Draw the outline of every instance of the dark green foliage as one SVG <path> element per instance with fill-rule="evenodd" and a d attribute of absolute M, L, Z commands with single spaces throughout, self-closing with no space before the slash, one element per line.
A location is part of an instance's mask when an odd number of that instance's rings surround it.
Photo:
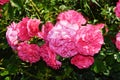
<path fill-rule="evenodd" d="M 119 19 L 115 16 L 114 9 L 116 5 L 117 0 L 10 0 L 10 3 L 6 4 L 2 7 L 3 11 L 2 12 L 2 16 L 0 19 L 0 80 L 120 80 L 120 53 L 116 48 L 111 39 L 114 39 L 116 34 L 120 30 L 118 26 L 120 25 L 120 19 Z M 6 28 L 11 22 L 16 21 L 14 22 L 19 22 L 22 18 L 27 16 L 31 18 L 36 18 L 41 19 L 43 25 L 47 20 L 48 21 L 55 23 L 57 15 L 61 12 L 69 9 L 73 9 L 78 11 L 82 13 L 88 20 L 88 23 L 96 24 L 97 23 L 106 23 L 105 27 L 103 31 L 104 37 L 104 42 L 105 42 L 100 52 L 94 56 L 95 60 L 94 64 L 88 69 L 85 69 L 81 70 L 74 66 L 70 64 L 70 59 L 60 59 L 62 62 L 62 67 L 58 70 L 54 70 L 47 66 L 45 62 L 42 61 L 42 60 L 36 63 L 31 65 L 31 64 L 23 62 L 17 57 L 17 53 L 13 51 L 12 50 L 9 46 L 6 40 L 5 34 L 6 32 Z M 106 33 L 105 29 L 108 28 L 110 32 Z M 40 41 L 38 41 L 39 46 L 43 43 Z M 36 37 L 35 40 L 31 41 L 32 42 L 37 41 Z"/>

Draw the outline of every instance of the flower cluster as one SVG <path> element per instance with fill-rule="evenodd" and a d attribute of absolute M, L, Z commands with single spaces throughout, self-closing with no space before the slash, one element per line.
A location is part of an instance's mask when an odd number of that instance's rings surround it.
<path fill-rule="evenodd" d="M 115 44 L 119 51 L 120 49 L 120 33 L 119 31 L 116 35 L 116 39 Z M 118 18 L 120 18 L 120 0 L 117 2 L 117 4 L 115 9 L 115 13 Z"/>
<path fill-rule="evenodd" d="M 94 25 L 92 24 L 87 24 L 87 21 L 82 14 L 76 11 L 72 10 L 68 10 L 59 14 L 57 18 L 56 24 L 54 26 L 51 22 L 47 22 L 43 25 L 41 30 L 39 30 L 39 26 L 41 23 L 41 21 L 37 19 L 31 19 L 27 17 L 22 19 L 23 20 L 18 23 L 14 23 L 16 22 L 10 23 L 12 24 L 7 27 L 6 37 L 9 44 L 12 48 L 12 49 L 17 51 L 20 59 L 27 62 L 34 63 L 40 60 L 41 59 L 46 62 L 47 65 L 55 69 L 57 69 L 61 66 L 61 62 L 56 59 L 56 55 L 57 57 L 58 55 L 64 58 L 71 58 L 71 64 L 75 65 L 76 66 L 80 69 L 88 68 L 89 67 L 94 63 L 94 59 L 93 56 L 100 51 L 102 44 L 103 46 L 104 41 L 101 30 L 104 26 L 102 23 Z M 44 40 L 45 43 L 39 46 L 36 44 L 30 43 L 31 39 L 35 38 L 33 37 Z"/>
<path fill-rule="evenodd" d="M 49 42 L 49 46 L 51 50 L 52 50 L 62 57 L 67 58 L 72 58 L 71 60 L 71 64 L 73 64 L 79 68 L 81 69 L 86 68 L 93 64 L 94 60 L 93 58 L 94 54 L 98 53 L 100 50 L 103 43 L 104 43 L 103 38 L 101 31 L 101 30 L 104 26 L 105 25 L 101 23 L 101 24 L 94 25 L 90 24 L 86 24 L 87 21 L 86 20 L 82 15 L 82 14 L 77 12 L 73 10 L 68 10 L 70 11 L 66 11 L 59 14 L 57 18 L 58 20 L 53 28 L 49 32 L 47 37 Z"/>
<path fill-rule="evenodd" d="M 61 66 L 61 62 L 57 61 L 56 58 L 56 54 L 49 49 L 47 41 L 46 42 L 44 45 L 40 46 L 39 46 L 36 44 L 30 43 L 30 40 L 35 37 L 38 37 L 40 39 L 45 38 L 42 38 L 46 36 L 49 31 L 50 30 L 46 28 L 49 27 L 53 27 L 53 25 L 49 25 L 53 23 L 48 22 L 44 25 L 44 29 L 42 33 L 39 29 L 39 25 L 41 24 L 41 21 L 37 19 L 31 19 L 27 17 L 25 18 L 24 18 L 18 23 L 13 22 L 12 24 L 7 27 L 6 37 L 9 44 L 12 48 L 12 49 L 17 51 L 18 53 L 18 57 L 22 60 L 27 62 L 34 63 L 38 62 L 41 58 L 49 65 L 47 66 L 50 66 L 55 69 L 57 69 Z"/>

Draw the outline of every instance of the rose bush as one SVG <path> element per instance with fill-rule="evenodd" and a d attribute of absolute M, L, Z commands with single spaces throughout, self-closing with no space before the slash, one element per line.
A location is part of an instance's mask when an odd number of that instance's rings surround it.
<path fill-rule="evenodd" d="M 13 22 L 8 28 L 7 33 L 6 31 L 6 36 L 11 47 L 14 49 L 14 45 L 15 46 L 17 47 L 16 51 L 18 52 L 18 57 L 24 61 L 32 63 L 34 63 L 40 60 L 40 57 L 42 57 L 45 62 L 50 66 L 56 69 L 57 69 L 57 65 L 61 67 L 61 63 L 57 61 L 56 60 L 56 54 L 60 55 L 60 56 L 68 58 L 69 57 L 76 56 L 74 55 L 80 54 L 84 55 L 93 56 L 94 54 L 99 52 L 103 43 L 103 37 L 101 31 L 100 33 L 100 28 L 104 28 L 104 24 L 99 24 L 95 26 L 93 25 L 88 24 L 87 26 L 80 25 L 85 23 L 85 20 L 81 14 L 78 15 L 81 16 L 78 20 L 79 21 L 83 19 L 83 23 L 79 24 L 77 24 L 81 22 L 74 22 L 77 21 L 73 19 L 72 21 L 68 19 L 64 19 L 58 21 L 54 27 L 52 24 L 53 23 L 48 22 L 44 25 L 42 27 L 42 31 L 39 30 L 39 28 L 40 20 L 36 19 L 23 18 L 18 24 L 16 24 Z M 42 39 L 46 42 L 42 45 L 44 46 L 38 46 L 34 44 L 28 44 L 28 43 L 31 39 L 32 38 L 36 36 L 40 37 L 38 38 L 44 38 Z M 73 10 L 69 10 L 62 14 L 63 17 L 67 13 L 68 16 L 66 17 L 72 17 L 68 15 L 73 14 L 74 16 L 76 12 L 77 15 L 79 13 Z M 87 68 L 92 64 L 88 62 L 87 67 L 83 67 L 84 68 Z M 83 59 L 79 60 L 78 59 L 78 65 L 80 60 L 81 61 Z M 13 30 L 10 31 L 11 27 Z M 82 67 L 79 67 L 78 68 L 82 69 Z M 11 41 L 11 36 L 12 36 L 12 40 Z M 83 65 L 80 66 L 84 66 L 84 63 Z M 77 64 L 77 63 L 75 64 L 76 66 Z M 15 35 L 11 35 L 12 34 L 13 34 Z M 48 57 L 46 56 L 49 55 Z M 74 60 L 73 58 L 72 61 Z M 94 32 L 94 36 L 93 34 Z M 88 36 L 88 40 L 87 38 Z M 73 61 L 72 63 L 74 63 Z M 88 31 L 85 31 L 86 30 Z M 83 33 L 84 32 L 86 33 Z M 14 37 L 15 36 L 15 39 Z"/>
<path fill-rule="evenodd" d="M 97 80 L 119 80 L 120 70 L 120 61 L 119 42 L 120 44 L 119 37 L 119 32 L 120 28 L 119 26 L 120 22 L 119 13 L 120 13 L 119 8 L 119 0 L 106 0 L 108 1 L 102 0 L 76 0 L 72 1 L 70 0 L 66 1 L 60 0 L 34 0 L 36 1 L 30 0 L 0 0 L 0 15 L 1 13 L 0 22 L 0 76 L 0 80 L 58 80 Z"/>

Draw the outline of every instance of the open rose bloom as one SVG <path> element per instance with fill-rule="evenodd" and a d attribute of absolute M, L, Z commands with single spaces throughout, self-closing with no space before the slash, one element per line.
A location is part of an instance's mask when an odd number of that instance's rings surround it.
<path fill-rule="evenodd" d="M 35 44 L 29 44 L 26 42 L 21 42 L 17 48 L 18 52 L 18 57 L 24 61 L 32 63 L 34 63 L 40 60 L 39 46 Z"/>
<path fill-rule="evenodd" d="M 23 18 L 22 21 L 19 22 L 17 26 L 19 30 L 18 34 L 18 38 L 19 37 L 21 41 L 30 40 L 32 37 L 37 36 L 38 32 L 40 32 L 39 29 L 39 24 L 41 23 L 40 20 L 36 19 L 30 19 L 27 17 L 25 18 Z"/>
<path fill-rule="evenodd" d="M 78 52 L 76 48 L 75 41 L 74 40 L 76 33 L 79 28 L 80 27 L 76 24 L 71 24 L 66 21 L 62 21 L 64 20 L 57 22 L 56 24 L 49 33 L 48 35 L 49 47 L 55 52 L 59 55 L 63 57 L 71 57 L 77 54 Z"/>
<path fill-rule="evenodd" d="M 77 55 L 75 56 L 71 59 L 71 64 L 75 65 L 76 66 L 80 69 L 87 68 L 91 65 L 93 64 L 94 60 L 94 58 L 90 56 Z"/>
<path fill-rule="evenodd" d="M 115 13 L 118 18 L 120 18 L 120 0 L 117 2 L 117 4 L 115 9 Z"/>
<path fill-rule="evenodd" d="M 104 43 L 102 34 L 100 29 L 104 27 L 104 24 L 100 24 L 94 25 L 88 24 L 85 26 L 81 27 L 77 33 L 76 38 L 76 42 L 77 48 L 80 54 L 85 55 L 95 56 L 93 55 L 97 53 L 100 51 L 100 50 L 103 43 Z"/>
<path fill-rule="evenodd" d="M 8 43 L 12 48 L 13 49 L 15 50 L 17 46 L 19 41 L 18 38 L 18 32 L 19 32 L 17 28 L 17 25 L 14 21 L 12 24 L 11 22 L 11 26 L 10 24 L 7 28 L 6 36 Z"/>
<path fill-rule="evenodd" d="M 94 25 L 90 24 L 87 24 L 87 21 L 82 14 L 76 11 L 72 10 L 68 10 L 68 11 L 63 12 L 58 15 L 55 25 L 48 21 L 43 25 L 41 30 L 39 30 L 39 26 L 41 23 L 41 21 L 37 19 L 31 19 L 27 17 L 22 19 L 23 20 L 18 23 L 19 24 L 13 23 L 9 26 L 7 30 L 6 35 L 8 42 L 13 49 L 14 49 L 15 46 L 17 49 L 19 58 L 24 61 L 32 63 L 38 62 L 41 59 L 46 62 L 46 64 L 54 69 L 58 69 L 61 67 L 62 63 L 59 61 L 58 61 L 56 57 L 59 56 L 65 58 L 70 58 L 71 60 L 71 64 L 75 65 L 76 66 L 80 69 L 88 68 L 89 67 L 94 63 L 94 59 L 93 56 L 99 52 L 104 42 L 104 41 L 101 30 L 104 26 L 102 23 Z M 31 39 L 35 37 L 39 37 L 37 38 L 40 39 L 44 40 L 45 43 L 39 46 L 36 44 L 28 44 L 31 40 Z"/>

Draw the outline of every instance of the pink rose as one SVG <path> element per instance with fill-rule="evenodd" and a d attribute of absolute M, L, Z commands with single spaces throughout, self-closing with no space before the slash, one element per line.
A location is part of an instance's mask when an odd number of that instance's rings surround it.
<path fill-rule="evenodd" d="M 80 26 L 81 26 L 81 25 L 86 23 L 86 20 L 81 13 L 78 12 L 73 10 L 69 10 L 64 12 L 63 12 L 58 15 L 57 19 L 58 21 L 62 20 L 66 20 L 71 24 L 76 24 Z"/>
<path fill-rule="evenodd" d="M 116 16 L 120 18 L 120 0 L 117 2 L 117 4 L 115 10 L 115 12 Z"/>
<path fill-rule="evenodd" d="M 75 65 L 76 66 L 80 69 L 82 69 L 90 67 L 94 62 L 94 58 L 90 56 L 77 55 L 75 56 L 71 59 L 71 64 Z"/>
<path fill-rule="evenodd" d="M 71 24 L 67 21 L 61 20 L 57 22 L 55 26 L 50 30 L 52 31 L 49 31 L 47 38 L 48 38 L 49 44 L 50 49 L 51 49 L 59 55 L 63 57 L 67 57 L 65 58 L 70 57 L 76 55 L 78 52 L 76 48 L 74 38 L 78 29 L 79 29 L 79 26 L 76 24 Z"/>
<path fill-rule="evenodd" d="M 30 37 L 37 36 L 37 34 L 39 31 L 39 24 L 41 23 L 40 20 L 36 19 L 29 19 L 27 23 L 27 26 L 28 34 Z"/>
<path fill-rule="evenodd" d="M 24 61 L 32 63 L 38 62 L 40 59 L 40 55 L 39 51 L 40 47 L 38 45 L 34 44 L 29 44 L 26 42 L 21 42 L 18 47 L 17 49 L 19 58 Z"/>
<path fill-rule="evenodd" d="M 40 20 L 36 19 L 30 19 L 27 17 L 25 18 L 23 18 L 22 21 L 19 22 L 17 26 L 18 26 L 19 31 L 18 35 L 20 39 L 20 40 L 25 41 L 26 40 L 30 40 L 32 37 L 37 36 L 38 32 L 39 32 L 39 28 Z"/>
<path fill-rule="evenodd" d="M 27 23 L 29 20 L 29 18 L 27 17 L 25 18 L 23 18 L 22 21 L 19 22 L 17 26 L 18 26 L 19 31 L 18 35 L 20 39 L 20 40 L 25 41 L 26 40 L 30 40 L 31 37 L 29 36 L 27 28 Z"/>
<path fill-rule="evenodd" d="M 120 50 L 120 32 L 118 32 L 116 36 L 116 42 L 115 43 L 117 48 Z"/>
<path fill-rule="evenodd" d="M 11 26 L 10 24 L 7 28 L 6 36 L 8 43 L 12 48 L 12 49 L 16 50 L 17 45 L 19 40 L 18 39 L 18 32 L 16 24 L 17 25 L 14 21 L 12 24 L 11 22 Z"/>
<path fill-rule="evenodd" d="M 101 48 L 101 47 L 104 42 L 101 30 L 100 29 L 104 27 L 104 24 L 100 24 L 94 25 L 88 24 L 85 26 L 81 27 L 79 31 L 77 32 L 76 39 L 76 45 L 78 50 L 80 54 L 85 55 L 95 56 L 94 55 L 94 54 L 99 52 Z"/>
<path fill-rule="evenodd" d="M 0 5 L 4 5 L 4 4 L 9 2 L 9 0 L 0 0 Z"/>
<path fill-rule="evenodd" d="M 41 56 L 48 66 L 52 67 L 53 69 L 57 69 L 61 67 L 61 61 L 60 63 L 57 59 L 56 61 L 56 54 L 51 50 L 50 49 L 47 44 L 43 44 L 45 45 L 42 45 L 39 51 L 40 51 Z"/>

